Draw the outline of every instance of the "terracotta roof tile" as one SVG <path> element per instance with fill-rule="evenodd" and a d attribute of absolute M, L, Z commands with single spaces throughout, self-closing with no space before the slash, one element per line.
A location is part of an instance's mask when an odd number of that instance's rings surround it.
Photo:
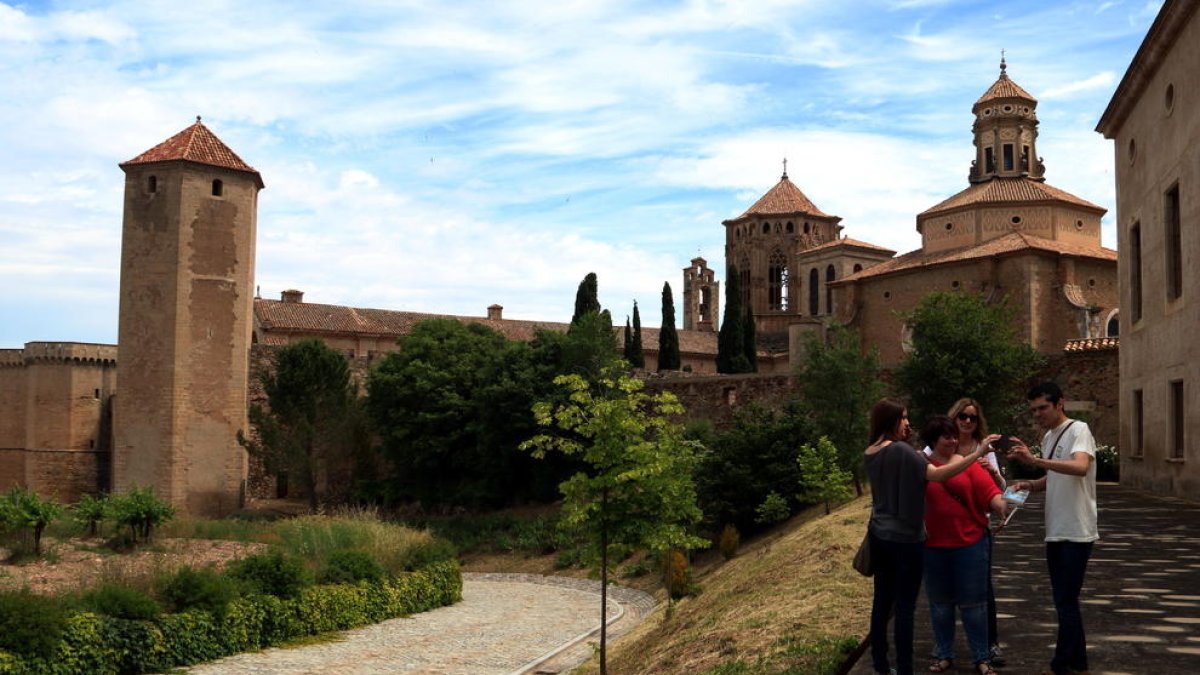
<path fill-rule="evenodd" d="M 919 249 L 880 263 L 837 281 L 830 283 L 840 284 L 919 268 L 1016 253 L 1024 251 L 1042 251 L 1075 257 L 1083 257 L 1116 262 L 1118 253 L 1113 249 L 1091 247 L 1060 241 L 1051 240 L 1019 232 L 1014 232 L 978 245 L 936 252 L 929 252 Z"/>
<path fill-rule="evenodd" d="M 838 247 L 849 247 L 858 248 L 880 253 L 885 253 L 894 255 L 896 251 L 867 242 L 847 237 L 843 237 L 836 240 L 826 242 L 803 251 L 804 254 L 815 252 Z"/>
<path fill-rule="evenodd" d="M 797 186 L 790 181 L 785 174 L 779 182 L 742 214 L 733 220 L 738 220 L 752 216 L 802 214 L 827 218 L 831 216 L 818 209 Z"/>
<path fill-rule="evenodd" d="M 538 329 L 563 332 L 569 327 L 568 323 L 505 319 L 495 320 L 479 317 L 358 308 L 344 306 L 309 303 L 286 302 L 266 299 L 255 299 L 254 306 L 265 344 L 276 344 L 281 341 L 271 333 L 300 333 L 307 334 L 340 333 L 363 334 L 395 339 L 409 334 L 417 323 L 434 318 L 444 318 L 487 326 L 511 340 L 530 341 Z M 717 334 L 711 331 L 678 331 L 681 352 L 691 354 L 715 354 L 717 349 Z M 658 328 L 643 328 L 643 341 L 646 351 L 657 353 Z"/>
<path fill-rule="evenodd" d="M 1023 202 L 1052 201 L 1064 202 L 1101 213 L 1105 213 L 1106 209 L 1046 183 L 1025 177 L 1017 178 L 995 178 L 986 182 L 974 184 L 920 214 L 924 216 L 977 204 Z"/>
<path fill-rule="evenodd" d="M 986 102 L 998 99 L 1009 98 L 1022 99 L 1036 104 L 1036 99 L 1008 77 L 1005 64 L 1001 63 L 1001 73 L 998 79 L 977 101 L 974 105 L 973 110 Z"/>
<path fill-rule="evenodd" d="M 1115 349 L 1119 349 L 1119 337 L 1101 337 L 1099 338 L 1089 338 L 1068 340 L 1064 347 L 1064 351 L 1070 353 L 1092 351 L 1099 351 Z"/>
<path fill-rule="evenodd" d="M 187 161 L 251 173 L 257 176 L 258 172 L 244 161 L 198 119 L 195 123 L 172 137 L 119 166 L 124 166 L 171 161 Z"/>

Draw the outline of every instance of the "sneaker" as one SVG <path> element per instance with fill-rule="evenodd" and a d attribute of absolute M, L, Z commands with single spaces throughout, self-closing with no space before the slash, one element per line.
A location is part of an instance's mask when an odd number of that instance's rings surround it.
<path fill-rule="evenodd" d="M 1002 654 L 1001 649 L 999 644 L 993 644 L 989 650 L 989 660 L 991 664 L 997 667 L 1003 667 L 1005 664 L 1005 660 Z"/>

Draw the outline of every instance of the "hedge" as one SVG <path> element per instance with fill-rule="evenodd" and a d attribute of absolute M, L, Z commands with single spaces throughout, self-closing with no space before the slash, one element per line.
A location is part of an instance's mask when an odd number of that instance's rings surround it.
<path fill-rule="evenodd" d="M 283 599 L 274 596 L 254 595 L 234 599 L 219 619 L 208 612 L 196 610 L 164 615 L 153 621 L 118 619 L 85 612 L 72 615 L 57 647 L 49 658 L 26 658 L 0 650 L 0 675 L 117 675 L 158 672 L 278 644 L 297 637 L 347 629 L 449 605 L 462 600 L 461 574 L 457 561 L 442 561 L 383 581 L 306 587 L 297 598 Z"/>

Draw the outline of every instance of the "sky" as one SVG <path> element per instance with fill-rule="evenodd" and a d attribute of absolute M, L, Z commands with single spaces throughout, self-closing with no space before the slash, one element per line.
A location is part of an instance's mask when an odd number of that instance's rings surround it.
<path fill-rule="evenodd" d="M 264 177 L 259 200 L 256 283 L 264 298 L 297 287 L 309 302 L 479 316 L 497 302 L 507 318 L 569 321 L 579 280 L 597 272 L 602 303 L 620 324 L 638 300 L 645 325 L 658 326 L 662 284 L 669 281 L 680 303 L 682 270 L 698 254 L 724 279 L 724 221 L 740 214 L 779 180 L 785 157 L 789 177 L 822 211 L 842 217 L 843 234 L 904 252 L 920 247 L 914 216 L 964 188 L 973 154 L 971 105 L 997 78 L 1003 49 L 1011 78 L 1039 100 L 1040 143 L 1048 183 L 1110 209 L 1103 221 L 1103 244 L 1115 248 L 1113 150 L 1093 129 L 1158 10 L 1162 0 L 853 0 L 700 0 L 677 2 L 601 0 L 255 2 L 202 0 L 181 3 L 0 0 L 0 348 L 36 341 L 116 342 L 124 174 L 117 166 L 189 126 L 197 117 Z"/>

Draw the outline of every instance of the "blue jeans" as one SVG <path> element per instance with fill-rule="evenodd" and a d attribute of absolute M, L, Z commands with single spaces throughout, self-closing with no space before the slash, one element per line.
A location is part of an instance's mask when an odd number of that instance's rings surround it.
<path fill-rule="evenodd" d="M 874 593 L 870 624 L 871 651 L 874 671 L 885 674 L 889 671 L 888 658 L 887 623 L 894 608 L 894 637 L 896 645 L 897 675 L 913 675 L 913 640 L 915 607 L 920 588 L 924 558 L 924 543 L 900 543 L 883 540 L 871 534 L 872 557 L 874 565 Z"/>
<path fill-rule="evenodd" d="M 940 659 L 954 659 L 955 607 L 960 612 L 973 664 L 989 660 L 989 640 L 987 624 L 988 541 L 985 536 L 975 543 L 964 547 L 944 548 L 925 548 L 925 580 L 935 643 L 934 655 Z"/>
<path fill-rule="evenodd" d="M 1089 670 L 1086 651 L 1086 643 L 1079 600 L 1087 565 L 1093 546 L 1093 542 L 1075 542 L 1061 541 L 1046 543 L 1046 553 L 1054 602 L 1058 619 L 1058 630 L 1054 656 L 1051 662 L 1051 669 L 1056 673 Z"/>

